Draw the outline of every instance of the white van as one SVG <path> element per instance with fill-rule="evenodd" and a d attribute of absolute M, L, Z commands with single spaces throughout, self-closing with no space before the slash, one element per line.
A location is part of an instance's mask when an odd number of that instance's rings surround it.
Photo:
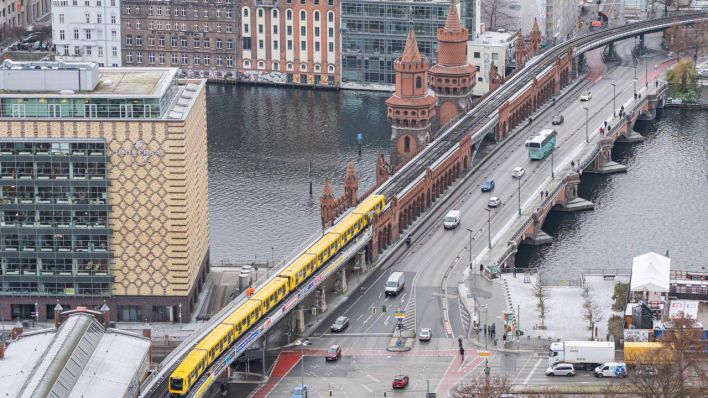
<path fill-rule="evenodd" d="M 599 367 L 595 368 L 595 376 L 600 378 L 605 377 L 612 377 L 623 378 L 627 376 L 627 368 L 625 363 L 619 363 L 611 362 L 609 363 L 605 363 Z"/>
<path fill-rule="evenodd" d="M 459 225 L 461 217 L 461 212 L 457 210 L 450 210 L 445 216 L 443 220 L 443 224 L 445 229 L 453 229 L 455 228 Z"/>
<path fill-rule="evenodd" d="M 393 272 L 389 277 L 386 283 L 385 288 L 385 295 L 387 296 L 391 295 L 395 296 L 399 294 L 399 292 L 403 289 L 405 282 L 405 274 L 402 272 Z"/>

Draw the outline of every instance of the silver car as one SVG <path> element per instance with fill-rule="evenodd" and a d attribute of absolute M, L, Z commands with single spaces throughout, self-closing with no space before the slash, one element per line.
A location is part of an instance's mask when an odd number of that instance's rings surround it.
<path fill-rule="evenodd" d="M 573 365 L 564 363 L 559 363 L 547 368 L 546 373 L 547 376 L 575 376 L 576 372 Z"/>
<path fill-rule="evenodd" d="M 430 328 L 422 328 L 420 331 L 419 336 L 419 340 L 422 341 L 430 341 L 430 340 L 432 336 L 432 332 Z"/>

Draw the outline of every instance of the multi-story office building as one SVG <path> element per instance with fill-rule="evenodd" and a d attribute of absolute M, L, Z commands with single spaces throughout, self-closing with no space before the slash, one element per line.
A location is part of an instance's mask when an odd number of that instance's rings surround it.
<path fill-rule="evenodd" d="M 123 0 L 121 6 L 121 16 L 123 35 L 122 57 L 124 66 L 167 66 L 180 68 L 180 76 L 193 77 L 224 78 L 234 78 L 236 69 L 236 51 L 235 46 L 237 35 L 235 8 L 232 0 L 216 0 L 194 1 L 178 0 L 170 2 L 137 0 Z"/>
<path fill-rule="evenodd" d="M 50 0 L 22 0 L 18 1 L 6 0 L 0 1 L 0 28 L 5 29 L 16 27 L 25 27 L 36 21 L 41 17 L 50 12 Z"/>
<path fill-rule="evenodd" d="M 402 1 L 390 0 L 342 0 L 341 12 L 342 36 L 342 82 L 389 84 L 393 84 L 395 72 L 393 66 L 395 59 L 401 56 L 406 42 L 408 30 L 412 29 L 415 33 L 417 44 L 421 54 L 432 63 L 436 61 L 437 28 L 444 25 L 450 0 L 434 0 L 423 2 L 407 0 Z"/>
<path fill-rule="evenodd" d="M 3 319 L 30 318 L 36 310 L 39 320 L 47 319 L 58 302 L 66 309 L 82 305 L 97 309 L 106 301 L 118 321 L 176 321 L 189 318 L 208 269 L 208 236 L 206 118 L 204 80 L 177 80 L 177 68 L 121 68 L 99 69 L 96 63 L 14 63 L 6 60 L 0 67 L 0 314 Z"/>
<path fill-rule="evenodd" d="M 545 32 L 542 32 L 542 35 L 545 39 L 545 43 L 550 46 L 561 43 L 569 39 L 575 33 L 579 15 L 579 6 L 577 2 L 564 0 L 542 0 L 546 7 L 545 26 Z"/>
<path fill-rule="evenodd" d="M 339 86 L 339 59 L 340 55 L 339 42 L 339 14 L 340 4 L 339 0 L 246 0 L 239 2 L 240 28 L 239 54 L 240 58 L 238 80 L 245 81 L 283 84 L 281 83 L 321 86 Z"/>
<path fill-rule="evenodd" d="M 96 62 L 101 67 L 106 66 L 117 67 L 121 66 L 121 41 L 120 0 L 54 0 L 52 4 L 52 40 L 56 47 L 56 56 L 59 60 Z"/>
<path fill-rule="evenodd" d="M 468 39 L 473 40 L 478 37 L 480 32 L 481 18 L 481 0 L 459 0 L 459 13 L 462 26 L 468 30 Z"/>

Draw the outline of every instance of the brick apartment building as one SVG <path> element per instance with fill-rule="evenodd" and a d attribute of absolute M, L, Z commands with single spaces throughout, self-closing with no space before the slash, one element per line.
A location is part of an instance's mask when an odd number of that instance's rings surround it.
<path fill-rule="evenodd" d="M 123 0 L 121 6 L 121 16 L 123 41 L 122 48 L 122 62 L 124 66 L 147 66 L 178 67 L 182 77 L 202 77 L 218 79 L 235 77 L 236 61 L 237 20 L 234 9 L 234 0 L 206 0 L 202 2 L 179 0 L 168 2 L 137 0 Z"/>

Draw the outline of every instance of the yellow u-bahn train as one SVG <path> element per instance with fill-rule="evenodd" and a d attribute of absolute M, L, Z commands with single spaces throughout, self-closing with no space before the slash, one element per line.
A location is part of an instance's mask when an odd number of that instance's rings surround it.
<path fill-rule="evenodd" d="M 351 212 L 344 217 L 332 228 L 274 278 L 256 291 L 251 297 L 199 341 L 170 375 L 168 386 L 170 394 L 177 396 L 185 395 L 211 363 L 238 338 L 267 313 L 301 285 L 308 277 L 316 271 L 371 223 L 373 217 L 381 213 L 385 205 L 385 198 L 381 195 L 370 195 Z"/>

